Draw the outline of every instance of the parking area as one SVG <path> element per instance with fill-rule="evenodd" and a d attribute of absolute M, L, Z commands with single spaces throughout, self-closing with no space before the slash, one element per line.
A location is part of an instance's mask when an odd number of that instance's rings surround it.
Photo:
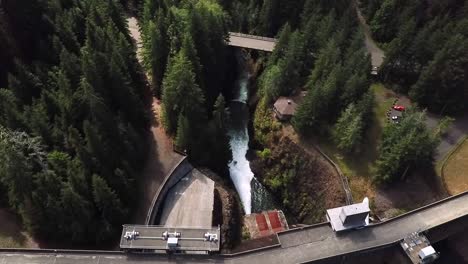
<path fill-rule="evenodd" d="M 401 121 L 404 117 L 404 112 L 409 105 L 408 103 L 403 101 L 398 98 L 396 98 L 393 102 L 391 108 L 386 111 L 386 118 L 387 122 L 392 122 L 397 124 L 401 122 Z"/>

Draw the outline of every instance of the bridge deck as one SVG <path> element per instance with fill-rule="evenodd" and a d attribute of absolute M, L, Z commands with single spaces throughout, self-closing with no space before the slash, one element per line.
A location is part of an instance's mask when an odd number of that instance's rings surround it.
<path fill-rule="evenodd" d="M 120 243 L 120 247 L 126 249 L 140 249 L 163 250 L 169 249 L 168 247 L 167 240 L 163 238 L 162 234 L 165 232 L 173 233 L 177 232 L 181 234 L 178 243 L 177 250 L 190 251 L 219 251 L 220 247 L 219 240 L 213 241 L 206 241 L 203 234 L 208 233 L 215 234 L 218 239 L 220 235 L 220 231 L 217 227 L 202 229 L 204 228 L 172 228 L 161 226 L 126 225 L 124 225 Z M 127 232 L 133 232 L 135 231 L 139 232 L 139 236 L 135 239 L 127 239 L 124 237 Z"/>
<path fill-rule="evenodd" d="M 230 32 L 229 34 L 229 38 L 228 45 L 238 47 L 258 50 L 272 52 L 276 44 L 276 39 L 256 36 L 238 33 Z"/>
<path fill-rule="evenodd" d="M 51 263 L 55 261 L 56 264 L 67 263 L 79 264 L 86 263 L 112 263 L 117 264 L 130 263 L 141 264 L 154 262 L 163 263 L 207 263 L 254 263 L 258 264 L 265 263 L 295 263 L 308 262 L 338 255 L 389 245 L 399 241 L 411 233 L 428 230 L 449 223 L 453 225 L 462 225 L 462 229 L 468 227 L 468 192 L 411 212 L 383 223 L 370 226 L 360 230 L 355 230 L 338 234 L 334 233 L 327 223 L 305 228 L 287 231 L 279 234 L 280 246 L 259 251 L 230 256 L 162 256 L 154 256 L 122 255 L 122 253 L 96 254 L 90 252 L 85 254 L 73 253 L 48 254 L 8 253 L 0 253 L 0 263 Z M 439 235 L 447 237 L 450 231 Z M 434 238 L 439 239 L 444 237 Z"/>

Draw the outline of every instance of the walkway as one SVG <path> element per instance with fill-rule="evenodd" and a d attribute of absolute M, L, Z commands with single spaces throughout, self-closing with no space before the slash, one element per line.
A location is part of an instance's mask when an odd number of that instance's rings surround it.
<path fill-rule="evenodd" d="M 138 179 L 138 188 L 140 196 L 134 223 L 139 224 L 144 224 L 148 210 L 151 206 L 155 193 L 158 191 L 166 176 L 172 169 L 177 164 L 182 160 L 183 156 L 174 152 L 172 148 L 172 142 L 165 132 L 165 131 L 161 124 L 160 115 L 161 111 L 160 106 L 157 100 L 153 98 L 152 107 L 151 133 L 148 136 L 148 144 L 150 144 L 150 151 L 148 155 L 145 167 L 142 174 L 142 177 Z M 138 22 L 134 17 L 132 17 L 127 19 L 127 21 L 131 35 L 137 46 L 137 58 L 141 65 L 142 62 L 142 46 L 142 42 Z"/>
<path fill-rule="evenodd" d="M 276 263 L 297 263 L 308 262 L 334 256 L 381 247 L 389 246 L 399 241 L 411 233 L 423 231 L 444 225 L 443 232 L 439 232 L 438 240 L 452 233 L 468 227 L 468 192 L 463 194 L 429 205 L 388 221 L 378 224 L 369 226 L 363 229 L 346 232 L 338 235 L 332 231 L 328 224 L 324 224 L 288 231 L 278 234 L 280 244 L 279 246 L 237 255 L 215 255 L 207 257 L 197 256 L 136 255 L 126 255 L 120 252 L 107 252 L 103 253 L 93 252 L 55 252 L 51 249 L 50 253 L 36 254 L 25 252 L 8 252 L 0 253 L 0 263 L 31 263 L 82 264 L 86 263 L 97 264 L 124 264 L 169 263 L 252 263 L 260 264 L 265 263 L 271 264 Z"/>
<path fill-rule="evenodd" d="M 229 38 L 228 45 L 232 46 L 237 47 L 252 49 L 271 52 L 273 51 L 277 40 L 273 38 L 270 38 L 239 33 L 233 32 L 229 32 Z"/>
<path fill-rule="evenodd" d="M 365 44 L 369 54 L 371 55 L 371 63 L 373 67 L 380 67 L 382 64 L 384 60 L 385 55 L 383 50 L 380 49 L 376 44 L 372 38 L 370 29 L 363 16 L 358 6 L 358 0 L 354 1 L 354 3 L 355 7 L 362 30 L 363 28 L 363 32 L 365 35 Z"/>

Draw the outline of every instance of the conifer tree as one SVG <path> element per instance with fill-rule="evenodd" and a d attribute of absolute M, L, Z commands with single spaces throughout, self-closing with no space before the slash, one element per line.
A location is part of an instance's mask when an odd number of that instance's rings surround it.
<path fill-rule="evenodd" d="M 105 241 L 106 237 L 110 237 L 114 236 L 117 230 L 117 225 L 124 220 L 126 215 L 126 211 L 124 210 L 119 198 L 116 194 L 101 177 L 96 174 L 92 176 L 92 183 L 94 203 L 95 203 L 100 213 L 101 221 L 104 222 L 104 228 L 100 232 L 100 236 L 98 239 Z"/>
<path fill-rule="evenodd" d="M 281 1 L 275 0 L 265 0 L 262 5 L 259 18 L 260 26 L 260 33 L 265 35 L 268 36 L 273 36 L 277 29 L 278 29 L 278 25 L 279 9 L 280 8 L 279 3 Z"/>
<path fill-rule="evenodd" d="M 190 125 L 188 119 L 182 114 L 180 114 L 178 119 L 177 128 L 177 134 L 175 139 L 175 143 L 178 148 L 184 151 L 188 150 L 187 149 L 190 145 Z"/>
<path fill-rule="evenodd" d="M 211 143 L 214 155 L 212 155 L 211 167 L 215 169 L 214 170 L 222 175 L 227 175 L 227 167 L 228 163 L 232 160 L 232 152 L 230 144 L 230 139 L 227 133 L 228 115 L 226 111 L 226 105 L 224 97 L 221 95 L 219 95 L 215 103 L 213 113 L 213 121 L 214 135 L 211 140 L 213 142 Z"/>
<path fill-rule="evenodd" d="M 456 112 L 462 110 L 466 105 L 468 97 L 468 90 L 467 86 L 468 74 L 466 70 L 468 66 L 468 38 L 464 38 L 460 35 L 456 35 L 449 39 L 444 48 L 436 53 L 434 60 L 429 63 L 428 67 L 424 69 L 418 81 L 412 88 L 409 95 L 423 106 L 427 106 L 432 109 L 444 112 Z"/>
<path fill-rule="evenodd" d="M 164 125 L 169 133 L 174 134 L 177 130 L 177 123 L 179 114 L 183 113 L 190 122 L 190 123 L 199 125 L 206 120 L 206 116 L 204 108 L 204 97 L 203 93 L 199 87 L 195 82 L 195 76 L 193 71 L 193 67 L 183 51 L 180 51 L 171 62 L 164 78 L 163 83 L 163 97 Z"/>
<path fill-rule="evenodd" d="M 339 149 L 349 153 L 355 150 L 359 146 L 362 141 L 363 133 L 363 123 L 362 116 L 358 111 L 357 113 L 357 108 L 354 104 L 350 104 L 342 113 L 340 117 L 335 125 L 333 132 L 333 138 Z"/>

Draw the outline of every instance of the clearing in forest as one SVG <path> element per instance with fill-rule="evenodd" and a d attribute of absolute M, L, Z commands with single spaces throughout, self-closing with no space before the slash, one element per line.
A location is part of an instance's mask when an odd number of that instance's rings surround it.
<path fill-rule="evenodd" d="M 458 149 L 453 153 L 443 168 L 443 174 L 446 187 L 450 194 L 454 195 L 468 190 L 468 141 L 466 138 Z"/>

